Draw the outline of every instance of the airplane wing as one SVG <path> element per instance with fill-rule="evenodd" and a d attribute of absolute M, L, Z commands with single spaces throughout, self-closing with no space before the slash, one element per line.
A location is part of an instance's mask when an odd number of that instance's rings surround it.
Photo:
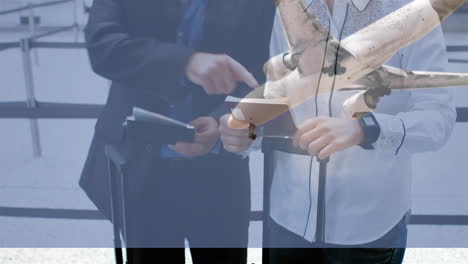
<path fill-rule="evenodd" d="M 386 65 L 382 65 L 381 67 L 365 76 L 356 82 L 355 85 L 368 87 L 368 88 L 401 89 L 413 89 L 436 88 L 451 87 L 464 86 L 468 86 L 468 74 L 464 73 L 427 72 L 423 71 L 408 71 Z"/>
<path fill-rule="evenodd" d="M 323 71 L 326 74 L 334 74 L 336 70 L 338 75 L 342 73 L 347 69 L 339 67 L 335 69 L 336 62 L 344 59 L 348 59 L 352 57 L 346 49 L 340 47 L 340 41 L 333 37 L 320 23 L 317 17 L 314 15 L 309 7 L 305 5 L 304 0 L 275 0 L 277 7 L 290 48 L 289 52 L 280 55 L 281 61 L 291 65 L 290 70 L 297 68 L 302 76 L 306 76 L 312 74 Z M 275 67 L 269 72 L 280 71 L 281 67 Z M 276 74 L 282 77 L 286 74 Z"/>
<path fill-rule="evenodd" d="M 326 39 L 328 35 L 328 31 L 324 29 L 317 18 L 304 3 L 304 0 L 275 0 L 277 7 L 288 41 L 290 48 L 294 48 L 310 42 L 312 40 L 321 40 Z"/>

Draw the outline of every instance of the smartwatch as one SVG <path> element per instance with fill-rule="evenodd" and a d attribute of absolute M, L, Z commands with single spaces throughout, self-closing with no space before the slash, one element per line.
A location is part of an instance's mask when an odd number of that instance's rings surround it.
<path fill-rule="evenodd" d="M 359 118 L 360 123 L 364 133 L 363 141 L 358 145 L 362 147 L 362 148 L 367 150 L 372 149 L 374 148 L 372 144 L 376 142 L 380 135 L 380 127 L 373 113 L 369 113 L 365 115 L 364 115 Z"/>

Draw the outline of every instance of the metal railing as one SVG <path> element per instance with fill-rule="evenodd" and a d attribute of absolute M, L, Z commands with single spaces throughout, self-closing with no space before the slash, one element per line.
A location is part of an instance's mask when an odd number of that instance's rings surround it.
<path fill-rule="evenodd" d="M 6 50 L 12 48 L 16 48 L 20 47 L 20 43 L 16 42 L 3 42 L 5 43 L 0 43 L 0 51 Z"/>
<path fill-rule="evenodd" d="M 33 36 L 37 31 L 35 19 L 35 9 L 48 7 L 60 5 L 65 4 L 72 3 L 72 12 L 73 22 L 72 27 L 74 27 L 75 35 L 75 41 L 77 41 L 79 31 L 78 14 L 78 0 L 55 0 L 46 2 L 33 4 L 34 3 L 29 3 L 25 5 L 18 7 L 6 10 L 0 10 L 0 16 L 14 14 L 23 11 L 28 10 L 28 27 L 30 36 Z M 37 53 L 34 54 L 37 60 Z M 0 49 L 1 51 L 1 46 Z"/>
<path fill-rule="evenodd" d="M 18 7 L 6 10 L 0 10 L 0 15 L 4 15 L 17 13 L 25 10 L 29 10 L 39 8 L 53 6 L 67 3 L 72 2 L 77 2 L 74 0 L 58 0 L 54 1 L 51 1 L 40 3 L 35 4 L 29 3 L 23 6 Z M 32 20 L 29 21 L 32 22 Z"/>
<path fill-rule="evenodd" d="M 447 46 L 447 52 L 468 52 L 468 46 L 464 45 L 450 45 L 452 46 Z"/>
<path fill-rule="evenodd" d="M 28 16 L 29 36 L 20 40 L 19 42 L 12 42 L 0 43 L 0 51 L 6 50 L 12 48 L 21 48 L 22 62 L 26 93 L 26 101 L 23 106 L 27 109 L 38 109 L 38 103 L 35 94 L 34 81 L 31 54 L 31 49 L 40 47 L 45 48 L 49 47 L 58 48 L 62 46 L 67 47 L 74 47 L 83 48 L 85 43 L 78 43 L 79 26 L 78 22 L 77 3 L 78 0 L 56 0 L 35 4 L 29 3 L 23 6 L 6 10 L 0 10 L 0 16 L 5 15 L 14 14 L 25 10 L 29 11 Z M 65 4 L 72 3 L 73 5 L 73 25 L 62 27 L 37 34 L 36 22 L 34 21 L 35 15 L 34 9 L 48 7 Z M 62 43 L 41 43 L 36 41 L 39 39 L 48 36 L 67 31 L 69 30 L 74 30 L 75 36 L 75 43 L 67 43 L 67 46 Z M 36 157 L 40 157 L 42 153 L 39 128 L 37 118 L 31 118 L 29 119 L 32 140 L 33 154 Z M 9 106 L 15 108 L 22 104 L 0 103 L 0 106 L 6 110 L 5 108 Z M 36 62 L 38 62 L 38 53 L 34 52 Z"/>

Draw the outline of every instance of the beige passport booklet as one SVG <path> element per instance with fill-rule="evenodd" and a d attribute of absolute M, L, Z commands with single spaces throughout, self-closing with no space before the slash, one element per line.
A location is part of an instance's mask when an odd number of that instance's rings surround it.
<path fill-rule="evenodd" d="M 226 105 L 230 108 L 233 117 L 239 120 L 247 122 L 255 126 L 255 131 L 258 136 L 269 137 L 293 137 L 297 129 L 296 123 L 290 111 L 290 107 L 286 98 L 271 99 L 255 98 L 237 98 L 239 97 L 228 96 L 225 100 Z"/>

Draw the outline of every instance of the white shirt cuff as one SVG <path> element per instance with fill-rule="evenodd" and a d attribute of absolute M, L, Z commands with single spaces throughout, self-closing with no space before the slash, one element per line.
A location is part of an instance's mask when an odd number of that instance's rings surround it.
<path fill-rule="evenodd" d="M 404 144 L 404 140 L 406 135 L 406 129 L 403 120 L 397 116 L 379 113 L 373 113 L 380 127 L 380 136 L 374 144 L 375 149 L 378 151 L 382 151 L 391 153 L 397 155 Z"/>

